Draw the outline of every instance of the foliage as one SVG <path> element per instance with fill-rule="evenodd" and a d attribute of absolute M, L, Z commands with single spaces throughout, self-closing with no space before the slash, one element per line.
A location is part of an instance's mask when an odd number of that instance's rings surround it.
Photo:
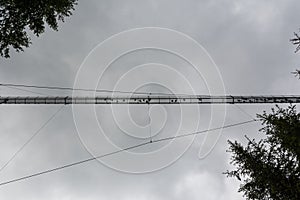
<path fill-rule="evenodd" d="M 64 22 L 64 19 L 72 14 L 71 11 L 74 10 L 74 6 L 77 4 L 77 0 L 0 0 L 0 56 L 8 58 L 9 56 L 11 46 L 16 52 L 23 51 L 23 47 L 27 47 L 31 44 L 30 39 L 28 32 L 30 30 L 37 36 L 44 32 L 45 28 L 45 23 L 47 23 L 51 29 L 58 30 L 58 21 Z"/>
<path fill-rule="evenodd" d="M 290 39 L 290 42 L 292 42 L 292 44 L 297 46 L 295 52 L 296 54 L 300 49 L 300 37 L 295 31 L 294 33 L 294 38 Z"/>
<path fill-rule="evenodd" d="M 300 50 L 300 36 L 296 33 L 294 31 L 294 38 L 290 39 L 290 43 L 291 41 L 293 45 L 297 45 L 296 46 L 295 54 L 296 53 Z M 297 77 L 298 75 L 300 80 L 300 70 L 297 70 L 297 68 L 294 72 L 290 72 L 293 74 Z"/>
<path fill-rule="evenodd" d="M 294 77 L 298 77 L 298 75 L 300 80 L 300 70 L 297 70 L 297 68 L 294 72 L 290 72 L 296 76 Z"/>
<path fill-rule="evenodd" d="M 270 199 L 279 200 L 286 199 L 293 200 L 300 199 L 300 168 L 299 164 L 300 154 L 300 113 L 296 113 L 296 106 L 291 105 L 285 109 L 276 106 L 276 110 L 273 108 L 271 114 L 264 113 L 258 116 L 264 127 L 258 131 L 265 133 L 266 137 L 258 141 L 252 140 L 247 137 L 248 144 L 245 147 L 236 141 L 228 141 L 230 146 L 228 151 L 232 154 L 231 163 L 236 167 L 234 170 L 226 172 L 227 176 L 236 178 L 243 183 L 239 187 L 239 192 L 242 192 L 247 199 Z"/>

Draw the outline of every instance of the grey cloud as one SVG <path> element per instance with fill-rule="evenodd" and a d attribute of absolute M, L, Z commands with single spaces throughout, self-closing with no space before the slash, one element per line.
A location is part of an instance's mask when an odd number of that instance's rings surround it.
<path fill-rule="evenodd" d="M 299 2 L 295 0 L 281 1 L 252 1 L 248 3 L 244 1 L 215 1 L 181 0 L 143 1 L 136 0 L 124 1 L 119 0 L 103 1 L 93 0 L 89 1 L 79 1 L 73 16 L 60 25 L 58 32 L 48 30 L 39 38 L 33 38 L 33 45 L 23 53 L 13 54 L 10 60 L 0 59 L 0 82 L 46 85 L 72 86 L 78 69 L 86 55 L 99 43 L 116 33 L 133 28 L 151 26 L 175 29 L 191 36 L 206 48 L 218 66 L 225 83 L 226 91 L 230 94 L 299 94 L 299 81 L 290 74 L 299 64 L 299 55 L 293 54 L 293 48 L 288 40 L 299 27 Z M 27 180 L 0 187 L 0 199 L 124 199 L 229 199 L 242 199 L 241 195 L 237 193 L 238 183 L 225 177 L 222 172 L 229 168 L 229 156 L 225 151 L 227 147 L 226 139 L 237 139 L 244 142 L 243 135 L 247 134 L 256 138 L 263 137 L 257 134 L 259 124 L 252 124 L 224 131 L 218 143 L 211 153 L 203 161 L 197 158 L 203 136 L 197 137 L 191 148 L 176 162 L 165 169 L 153 173 L 138 175 L 122 173 L 111 169 L 95 161 Z M 2 181 L 80 160 L 90 156 L 81 143 L 75 129 L 71 108 L 64 109 L 22 152 L 0 175 Z M 53 106 L 38 107 L 34 106 L 23 107 L 1 106 L 0 113 L 0 166 L 4 163 L 12 154 L 57 108 Z M 233 123 L 250 118 L 233 106 L 229 105 L 225 123 Z M 242 106 L 253 116 L 265 109 L 269 110 L 270 106 L 250 106 Z M 32 94 L 1 87 L 0 95 L 16 94 L 30 95 Z M 144 56 L 141 52 L 135 61 L 133 57 L 123 62 L 128 66 L 138 63 Z M 122 70 L 117 69 L 119 62 L 110 73 L 114 79 Z M 176 63 L 169 62 L 167 57 L 150 54 L 172 65 Z M 47 94 L 70 94 L 57 91 L 47 91 Z M 203 113 L 207 114 L 207 109 L 202 108 Z M 142 151 L 150 150 L 145 147 Z"/>

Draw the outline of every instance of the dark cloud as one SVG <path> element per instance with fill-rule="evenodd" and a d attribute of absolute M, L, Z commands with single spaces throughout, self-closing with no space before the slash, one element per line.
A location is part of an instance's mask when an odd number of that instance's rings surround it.
<path fill-rule="evenodd" d="M 298 94 L 300 82 L 290 74 L 300 62 L 298 55 L 293 54 L 293 48 L 288 40 L 299 27 L 299 2 L 295 0 L 281 1 L 215 1 L 180 0 L 142 1 L 137 0 L 123 1 L 118 0 L 104 1 L 90 0 L 92 1 L 80 1 L 72 17 L 61 24 L 58 33 L 49 29 L 39 38 L 32 38 L 33 45 L 22 53 L 13 54 L 11 59 L 0 59 L 0 83 L 20 83 L 42 85 L 72 86 L 78 69 L 86 55 L 98 44 L 113 34 L 133 28 L 149 26 L 170 28 L 188 34 L 206 48 L 218 66 L 224 81 L 227 92 L 231 94 Z M 198 152 L 204 138 L 203 136 L 198 137 L 190 149 L 174 164 L 162 170 L 152 173 L 137 175 L 122 173 L 111 169 L 96 161 L 5 186 L 0 187 L 0 199 L 121 199 L 125 200 L 146 199 L 242 199 L 241 195 L 237 193 L 238 183 L 221 175 L 229 166 L 229 156 L 225 151 L 227 147 L 226 139 L 238 139 L 244 143 L 243 135 L 248 134 L 252 137 L 260 137 L 257 133 L 260 124 L 252 124 L 224 131 L 213 151 L 204 159 L 198 160 Z M 71 108 L 69 107 L 63 110 L 14 160 L 0 175 L 0 180 L 3 181 L 83 159 L 90 156 L 81 143 L 75 129 Z M 58 108 L 54 106 L 0 106 L 0 165 L 4 164 L 18 147 Z M 250 118 L 233 106 L 229 106 L 225 123 L 233 123 Z M 253 116 L 270 106 L 251 106 L 242 107 Z M 31 94 L 1 87 L 1 95 Z M 116 68 L 109 72 L 114 78 L 121 71 Z M 63 94 L 55 91 L 47 91 L 47 94 Z M 134 63 L 139 63 L 138 58 Z"/>

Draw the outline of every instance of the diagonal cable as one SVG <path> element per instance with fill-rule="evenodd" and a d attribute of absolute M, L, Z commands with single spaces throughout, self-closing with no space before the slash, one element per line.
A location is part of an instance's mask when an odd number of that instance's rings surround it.
<path fill-rule="evenodd" d="M 55 117 L 64 107 L 64 105 L 62 106 L 52 115 L 51 116 L 38 130 L 37 128 L 37 131 L 30 137 L 28 139 L 13 155 L 0 169 L 0 173 L 1 172 L 3 171 L 5 167 L 7 167 L 16 156 L 31 142 L 34 138 L 36 136 L 40 133 L 42 129 L 48 125 Z"/>
<path fill-rule="evenodd" d="M 258 119 L 255 118 L 244 109 L 239 106 L 240 105 L 234 104 L 241 112 L 248 116 L 252 119 L 256 121 Z"/>
<path fill-rule="evenodd" d="M 258 120 L 248 120 L 250 121 L 246 121 L 233 124 L 226 125 L 224 126 L 206 130 L 194 132 L 176 136 L 163 138 L 147 142 L 132 146 L 109 153 L 79 161 L 69 164 L 54 168 L 43 171 L 29 175 L 14 179 L 8 180 L 10 181 L 2 182 L 1 181 L 0 186 L 8 185 L 9 184 L 23 180 L 38 176 L 56 171 L 71 167 L 77 165 L 92 161 L 101 158 L 116 154 L 125 151 L 150 144 L 157 142 L 160 142 L 174 139 L 179 138 L 181 138 L 189 136 L 196 135 L 207 132 L 222 129 L 229 128 L 231 127 L 243 125 L 249 123 L 255 122 Z"/>
<path fill-rule="evenodd" d="M 238 123 L 226 125 L 224 126 L 210 129 L 199 131 L 191 133 L 183 134 L 175 136 L 168 137 L 154 140 L 153 139 L 152 143 L 159 142 L 163 141 L 170 140 L 178 138 L 189 137 L 187 136 L 197 135 L 199 134 L 208 132 L 217 130 L 224 129 L 236 126 L 238 126 L 250 123 L 257 121 L 257 120 L 252 119 L 254 120 L 250 120 Z"/>
<path fill-rule="evenodd" d="M 177 94 L 158 92 L 143 92 L 125 91 L 117 90 L 99 89 L 80 88 L 65 87 L 53 86 L 44 86 L 32 85 L 18 84 L 4 83 L 0 83 L 0 86 L 9 86 L 27 88 L 45 89 L 50 90 L 60 90 L 75 91 L 94 92 L 112 93 L 129 94 L 151 95 L 180 95 L 185 96 L 183 95 L 189 96 L 189 94 Z"/>
<path fill-rule="evenodd" d="M 24 89 L 19 88 L 11 86 L 5 86 L 5 87 L 16 90 L 27 92 L 34 94 L 44 95 L 45 96 L 49 96 L 49 95 L 39 92 L 35 92 L 30 90 Z"/>
<path fill-rule="evenodd" d="M 136 145 L 123 149 L 122 149 L 112 152 L 95 157 L 93 157 L 83 160 L 69 164 L 54 168 L 43 171 L 33 174 L 26 176 L 20 177 L 22 178 L 12 179 L 12 180 L 0 183 L 0 186 L 6 185 L 11 183 L 34 177 L 37 176 L 38 176 L 52 172 L 64 169 L 65 168 L 71 167 L 77 165 L 92 161 L 97 159 L 105 157 L 119 153 L 125 151 L 139 147 L 149 144 L 151 142 L 147 142 L 143 143 Z"/>

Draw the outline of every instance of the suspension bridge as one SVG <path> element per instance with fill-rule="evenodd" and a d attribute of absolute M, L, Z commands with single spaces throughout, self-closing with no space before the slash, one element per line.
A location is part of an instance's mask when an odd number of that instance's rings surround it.
<path fill-rule="evenodd" d="M 162 93 L 132 92 L 104 90 L 81 89 L 62 87 L 26 85 L 8 84 L 0 84 L 2 86 L 36 94 L 42 94 L 36 92 L 18 88 L 29 88 L 55 90 L 84 91 L 97 93 L 97 95 L 89 96 L 41 96 L 0 96 L 0 105 L 14 105 L 18 104 L 23 105 L 55 105 L 60 104 L 64 105 L 75 104 L 98 104 L 102 105 L 117 104 L 176 104 L 174 105 L 183 104 L 253 104 L 281 104 L 288 103 L 295 104 L 300 103 L 300 95 L 265 95 L 247 96 L 225 95 L 221 96 L 203 95 L 170 94 Z M 101 155 L 82 160 L 64 165 L 17 178 L 2 182 L 0 182 L 0 186 L 2 186 L 27 179 L 42 175 L 67 168 L 101 158 L 109 156 L 125 151 L 154 143 L 166 141 L 190 136 L 217 130 L 243 125 L 257 121 L 255 118 L 251 120 L 245 121 L 200 131 L 178 135 L 170 137 L 154 139 L 146 142 Z M 55 113 L 29 138 L 1 168 L 0 172 L 6 167 L 41 130 L 59 113 L 64 106 Z M 101 91 L 103 95 L 98 95 Z M 114 94 L 123 94 L 118 96 Z"/>
<path fill-rule="evenodd" d="M 134 95 L 132 96 L 118 96 L 114 97 L 110 96 L 80 97 L 60 96 L 53 97 L 31 96 L 8 96 L 6 97 L 0 96 L 0 104 L 67 104 L 132 104 L 270 104 L 277 103 L 275 104 L 284 103 L 300 103 L 300 96 L 289 95 L 285 96 L 230 96 L 232 95 L 224 96 L 195 95 L 178 95 L 180 96 L 172 95 L 167 96 L 165 95 L 156 96 L 151 95 L 147 95 L 141 96 Z"/>

